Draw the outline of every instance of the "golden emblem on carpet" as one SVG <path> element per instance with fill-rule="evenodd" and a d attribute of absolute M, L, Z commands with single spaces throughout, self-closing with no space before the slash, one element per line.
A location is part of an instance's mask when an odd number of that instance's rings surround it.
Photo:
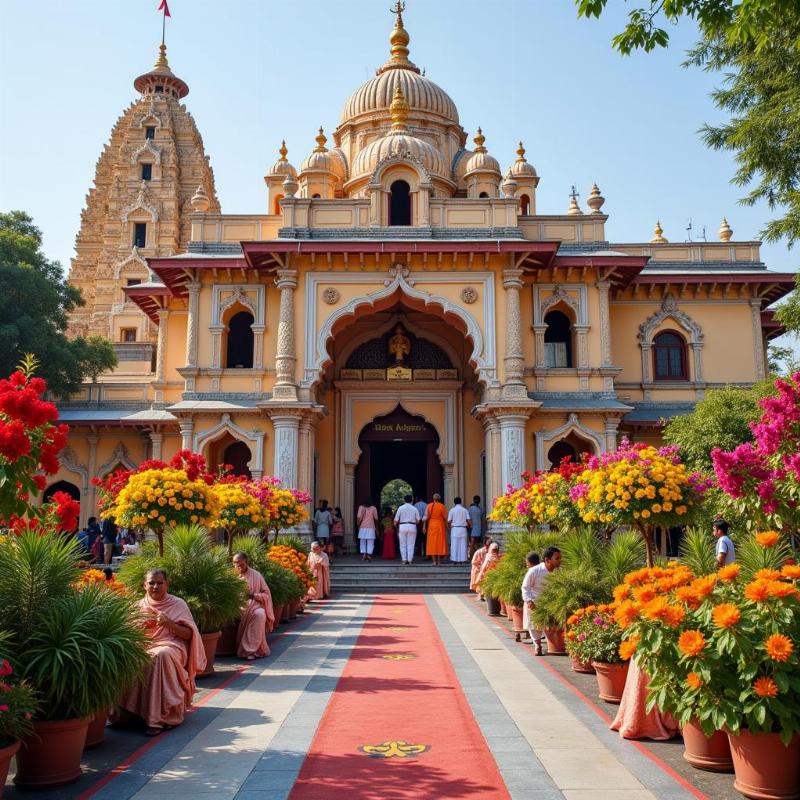
<path fill-rule="evenodd" d="M 390 660 L 408 660 L 416 658 L 416 654 L 410 653 L 398 653 L 396 654 L 387 654 L 382 656 L 383 659 Z"/>
<path fill-rule="evenodd" d="M 421 744 L 410 744 L 403 740 L 392 740 L 380 744 L 372 745 L 363 745 L 358 748 L 359 751 L 373 758 L 398 758 L 403 759 L 412 758 L 422 754 L 429 750 L 432 746 Z"/>

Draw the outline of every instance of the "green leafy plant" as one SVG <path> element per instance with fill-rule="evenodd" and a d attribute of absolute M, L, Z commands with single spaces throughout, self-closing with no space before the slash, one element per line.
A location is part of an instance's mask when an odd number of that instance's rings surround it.
<path fill-rule="evenodd" d="M 689 567 L 694 574 L 698 576 L 707 575 L 716 570 L 715 550 L 713 537 L 703 529 L 696 527 L 689 527 L 686 531 L 680 547 L 680 559 L 682 563 Z"/>
<path fill-rule="evenodd" d="M 13 668 L 6 657 L 6 651 L 10 633 L 4 630 L 0 635 L 0 747 L 7 747 L 15 741 L 21 740 L 31 734 L 33 729 L 32 720 L 33 714 L 39 709 L 32 687 L 26 682 L 21 682 L 15 677 Z"/>
<path fill-rule="evenodd" d="M 290 547 L 308 556 L 310 552 L 309 545 L 299 537 L 291 534 L 283 534 L 276 537 L 269 547 L 279 545 Z"/>
<path fill-rule="evenodd" d="M 31 686 L 40 705 L 34 719 L 57 720 L 89 717 L 101 708 L 109 706 L 141 675 L 148 662 L 145 635 L 136 623 L 137 616 L 131 598 L 99 587 L 78 589 L 75 585 L 80 573 L 76 566 L 77 550 L 75 543 L 58 536 L 27 531 L 16 537 L 0 537 L 0 629 L 7 634 L 2 647 L 16 675 Z"/>
<path fill-rule="evenodd" d="M 179 526 L 165 532 L 163 557 L 159 557 L 156 542 L 145 542 L 139 554 L 126 560 L 119 574 L 120 581 L 132 591 L 141 594 L 145 575 L 149 569 L 158 567 L 167 570 L 170 593 L 182 598 L 188 605 L 201 633 L 213 632 L 238 617 L 246 601 L 246 587 L 233 568 L 225 548 L 214 547 L 205 530 L 197 526 Z"/>
<path fill-rule="evenodd" d="M 531 616 L 535 625 L 542 629 L 560 629 L 564 627 L 569 616 L 581 607 L 607 599 L 610 594 L 596 569 L 591 566 L 564 566 L 550 573 L 542 593 L 537 600 Z"/>
<path fill-rule="evenodd" d="M 613 606 L 609 604 L 590 605 L 580 610 L 570 617 L 566 639 L 566 647 L 569 654 L 578 661 L 585 663 L 597 662 L 602 663 L 621 663 L 623 659 L 620 654 L 620 645 L 622 641 L 622 631 L 616 623 L 613 612 Z"/>

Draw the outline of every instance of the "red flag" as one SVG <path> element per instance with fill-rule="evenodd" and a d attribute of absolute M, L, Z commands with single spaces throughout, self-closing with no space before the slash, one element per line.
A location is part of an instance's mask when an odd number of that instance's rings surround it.
<path fill-rule="evenodd" d="M 167 0 L 161 0 L 160 4 L 158 8 L 159 11 L 163 11 L 165 17 L 172 17 L 168 7 Z"/>

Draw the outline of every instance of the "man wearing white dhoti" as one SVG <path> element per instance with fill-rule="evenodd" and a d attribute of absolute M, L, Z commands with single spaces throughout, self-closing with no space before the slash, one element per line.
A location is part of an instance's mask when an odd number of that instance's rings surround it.
<path fill-rule="evenodd" d="M 560 567 L 561 561 L 561 552 L 557 547 L 551 546 L 544 551 L 544 560 L 540 564 L 538 554 L 531 552 L 525 557 L 529 567 L 521 587 L 523 602 L 523 625 L 528 631 L 535 648 L 535 654 L 539 656 L 543 655 L 541 640 L 544 632 L 533 627 L 531 613 L 535 607 L 536 601 L 544 590 L 548 578 L 551 572 Z"/>
<path fill-rule="evenodd" d="M 399 506 L 393 520 L 398 527 L 398 536 L 402 564 L 406 565 L 412 564 L 418 524 L 421 520 L 417 509 L 412 503 L 412 495 L 405 495 L 403 504 Z"/>
<path fill-rule="evenodd" d="M 468 532 L 471 525 L 471 520 L 469 512 L 463 505 L 460 497 L 454 497 L 454 506 L 450 509 L 447 520 L 450 531 L 450 561 L 457 564 L 466 563 L 467 559 L 467 542 Z"/>

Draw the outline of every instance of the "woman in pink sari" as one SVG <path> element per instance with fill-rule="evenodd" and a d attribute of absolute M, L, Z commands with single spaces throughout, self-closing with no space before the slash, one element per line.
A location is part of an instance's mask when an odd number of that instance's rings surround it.
<path fill-rule="evenodd" d="M 499 543 L 492 542 L 489 547 L 476 577 L 476 584 L 482 597 L 481 584 L 486 574 L 497 566 L 500 560 Z"/>
<path fill-rule="evenodd" d="M 611 729 L 618 731 L 621 737 L 628 739 L 668 740 L 676 736 L 679 728 L 675 719 L 670 714 L 662 714 L 655 706 L 650 712 L 646 712 L 646 705 L 648 685 L 648 677 L 638 666 L 635 659 L 631 659 L 620 705 Z"/>
<path fill-rule="evenodd" d="M 273 629 L 275 620 L 271 592 L 261 573 L 249 566 L 247 555 L 243 552 L 236 552 L 233 557 L 233 564 L 240 578 L 247 583 L 248 602 L 244 608 L 237 629 L 237 656 L 249 660 L 267 656 L 271 653 L 266 640 L 266 633 Z"/>
<path fill-rule="evenodd" d="M 323 552 L 318 542 L 313 542 L 311 546 L 311 551 L 308 558 L 308 567 L 314 575 L 316 580 L 315 595 L 317 599 L 326 599 L 330 597 L 330 567 L 328 555 Z"/>
<path fill-rule="evenodd" d="M 478 580 L 477 579 L 485 557 L 492 542 L 492 538 L 487 536 L 482 547 L 476 550 L 471 560 L 470 590 L 477 592 L 479 588 Z"/>
<path fill-rule="evenodd" d="M 200 635 L 187 604 L 180 598 L 168 594 L 168 580 L 166 572 L 160 568 L 147 571 L 144 584 L 147 595 L 137 604 L 143 618 L 143 624 L 151 641 L 148 649 L 152 660 L 141 683 L 126 692 L 119 704 L 121 708 L 143 719 L 147 727 L 147 735 L 154 736 L 183 722 L 185 713 L 191 705 L 195 688 L 195 674 L 205 668 L 206 658 Z"/>

